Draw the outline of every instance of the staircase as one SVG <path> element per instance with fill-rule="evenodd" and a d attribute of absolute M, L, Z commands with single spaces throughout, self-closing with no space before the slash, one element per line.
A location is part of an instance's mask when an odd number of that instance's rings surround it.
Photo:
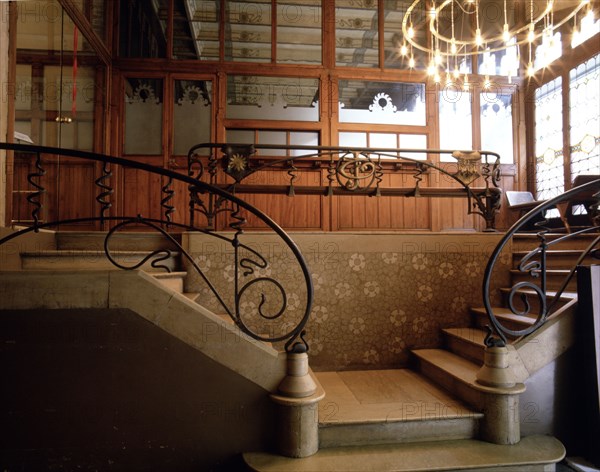
<path fill-rule="evenodd" d="M 326 394 L 319 406 L 319 451 L 313 456 L 301 459 L 292 459 L 264 453 L 245 454 L 246 461 L 252 470 L 264 472 L 271 471 L 436 471 L 446 470 L 553 471 L 565 453 L 562 443 L 550 436 L 530 436 L 513 445 L 492 444 L 481 440 L 486 407 L 485 392 L 475 380 L 484 360 L 487 315 L 484 308 L 472 307 L 472 326 L 443 329 L 444 346 L 438 349 L 412 350 L 413 365 L 412 369 L 333 372 L 319 372 L 315 374 Z M 525 339 L 513 339 L 509 348 L 510 361 L 517 382 L 523 382 L 537 370 L 566 350 L 568 346 L 547 341 L 557 337 L 555 332 L 571 330 L 576 301 L 576 282 L 572 280 L 558 302 L 559 311 L 542 329 Z M 548 289 L 558 290 L 568 270 L 574 266 L 580 253 L 591 241 L 593 237 L 583 236 L 569 242 L 568 248 L 558 247 L 548 253 Z M 513 242 L 513 268 L 511 275 L 513 284 L 527 279 L 517 268 L 520 260 L 538 244 L 535 235 L 515 235 Z M 533 315 L 515 316 L 505 305 L 493 308 L 497 318 L 505 325 L 514 329 L 528 328 L 536 321 Z M 502 291 L 505 303 L 509 288 Z"/>
<path fill-rule="evenodd" d="M 472 308 L 473 324 L 467 327 L 444 329 L 444 347 L 437 349 L 414 350 L 412 369 L 329 372 L 314 372 L 314 377 L 326 395 L 318 406 L 319 438 L 319 451 L 311 457 L 296 459 L 260 452 L 243 454 L 246 463 L 252 471 L 429 471 L 440 470 L 505 471 L 553 471 L 566 452 L 560 442 L 550 436 L 530 436 L 513 445 L 500 445 L 480 440 L 485 429 L 486 389 L 476 382 L 476 376 L 483 363 L 486 316 L 483 308 Z M 109 270 L 116 268 L 104 258 L 102 233 L 56 233 L 56 248 L 21 252 L 22 269 L 34 271 Z M 111 247 L 119 263 L 132 265 L 144 257 L 150 257 L 141 268 L 162 285 L 194 302 L 199 294 L 184 292 L 186 272 L 180 271 L 179 254 L 174 253 L 161 263 L 173 271 L 168 273 L 152 265 L 157 256 L 150 256 L 155 249 L 168 249 L 161 236 L 139 233 L 117 234 Z M 519 382 L 523 382 L 534 370 L 525 357 L 532 344 L 515 339 L 510 348 L 511 364 L 515 363 L 515 373 Z M 551 252 L 552 274 L 559 277 L 576 257 L 578 246 Z M 561 299 L 562 312 L 539 337 L 573 315 L 576 287 L 572 284 Z M 498 307 L 495 311 L 504 324 L 521 328 L 531 325 L 535 318 L 510 314 L 505 307 Z M 516 236 L 513 246 L 513 260 L 515 268 L 527 249 L 536 243 L 531 236 Z M 512 270 L 513 282 L 523 278 L 518 271 Z M 556 288 L 560 281 L 550 278 L 549 283 Z M 581 248 L 587 240 L 581 238 Z"/>

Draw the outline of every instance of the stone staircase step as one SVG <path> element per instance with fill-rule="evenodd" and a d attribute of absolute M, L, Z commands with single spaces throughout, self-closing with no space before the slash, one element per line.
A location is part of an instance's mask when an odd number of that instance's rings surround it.
<path fill-rule="evenodd" d="M 583 250 L 570 249 L 568 250 L 547 250 L 547 267 L 554 269 L 566 269 L 570 270 L 575 265 Z M 523 257 L 527 255 L 529 251 L 513 251 L 513 267 L 517 268 Z M 591 263 L 597 260 L 589 255 L 584 259 L 584 263 Z"/>
<path fill-rule="evenodd" d="M 564 269 L 546 269 L 546 279 L 547 289 L 556 290 L 560 289 L 570 272 L 570 270 Z M 531 274 L 523 272 L 514 269 L 510 271 L 513 284 L 514 283 L 525 281 L 534 283 L 536 285 L 540 283 L 540 278 L 532 276 Z M 574 275 L 568 283 L 566 290 L 573 292 L 577 290 L 576 275 Z"/>
<path fill-rule="evenodd" d="M 327 395 L 319 404 L 319 433 L 320 447 L 324 448 L 424 441 L 430 441 L 471 438 L 477 436 L 479 420 L 482 415 L 462 403 L 418 373 L 408 369 L 390 370 L 346 371 L 336 372 L 319 372 L 314 373 Z"/>
<path fill-rule="evenodd" d="M 517 293 L 526 295 L 530 305 L 530 312 L 535 314 L 539 313 L 540 306 L 537 294 L 533 290 L 527 289 L 521 289 Z M 556 308 L 558 308 L 577 297 L 577 292 L 565 291 L 561 295 L 557 303 Z M 510 288 L 501 288 L 500 291 L 504 301 L 504 305 L 508 306 L 507 300 L 511 290 Z M 514 297 L 516 309 L 525 310 L 525 305 L 520 300 L 520 296 L 518 295 Z M 557 292 L 554 290 L 547 290 L 546 293 L 548 303 L 554 300 Z"/>
<path fill-rule="evenodd" d="M 476 376 L 480 368 L 479 365 L 449 351 L 442 349 L 421 349 L 412 351 L 418 365 L 418 371 L 425 376 L 457 397 L 479 410 L 481 410 L 482 404 L 482 395 L 480 390 L 476 385 Z"/>
<path fill-rule="evenodd" d="M 447 348 L 452 352 L 468 359 L 476 364 L 483 365 L 484 355 L 484 341 L 487 331 L 476 328 L 463 327 L 461 328 L 448 328 L 443 330 Z"/>
<path fill-rule="evenodd" d="M 507 328 L 514 330 L 522 330 L 532 325 L 535 321 L 535 317 L 531 316 L 526 316 L 516 315 L 511 312 L 510 309 L 501 307 L 492 307 L 496 318 Z M 484 307 L 476 307 L 470 309 L 473 316 L 475 326 L 484 329 L 490 322 Z"/>
<path fill-rule="evenodd" d="M 268 453 L 245 453 L 243 457 L 250 470 L 260 472 L 423 472 L 467 470 L 471 472 L 542 472 L 554 471 L 556 463 L 562 460 L 565 454 L 565 448 L 558 440 L 549 436 L 537 435 L 523 438 L 517 445 L 498 445 L 472 439 L 446 441 L 331 448 L 319 450 L 315 455 L 300 459 L 288 458 Z"/>
<path fill-rule="evenodd" d="M 182 294 L 190 300 L 193 301 L 197 301 L 197 300 L 201 294 L 197 292 L 182 292 Z"/>
<path fill-rule="evenodd" d="M 110 250 L 151 251 L 158 249 L 173 249 L 173 244 L 161 234 L 156 232 L 147 232 L 130 231 L 126 232 L 117 232 L 112 235 L 110 241 Z M 56 235 L 57 249 L 104 250 L 104 242 L 107 232 L 73 231 L 58 231 Z M 170 234 L 179 242 L 181 242 L 180 234 Z"/>
<path fill-rule="evenodd" d="M 577 236 L 573 236 L 563 242 L 556 243 L 550 247 L 554 250 L 559 250 L 565 248 L 578 250 L 582 250 L 588 247 L 588 246 L 598 234 L 589 233 L 591 234 L 582 234 Z M 528 251 L 538 247 L 540 241 L 535 233 L 518 233 L 514 235 L 512 243 L 513 251 Z M 553 241 L 565 236 L 565 232 L 561 233 L 546 233 L 546 241 Z"/>
<path fill-rule="evenodd" d="M 184 282 L 187 272 L 183 271 L 176 272 L 170 272 L 151 273 L 151 275 L 165 286 L 174 290 L 179 293 L 183 294 L 184 290 Z"/>
<path fill-rule="evenodd" d="M 26 252 L 21 253 L 22 268 L 26 270 L 109 270 L 113 269 L 120 270 L 108 260 L 103 250 L 99 251 L 91 250 L 61 249 L 63 250 L 49 250 Z M 119 263 L 125 266 L 133 266 L 153 251 L 111 251 L 111 256 Z M 167 267 L 173 272 L 178 267 L 179 252 L 172 252 L 170 257 L 158 263 Z M 152 260 L 162 257 L 158 254 L 138 268 L 147 272 L 165 272 L 163 267 L 154 268 L 151 264 Z"/>

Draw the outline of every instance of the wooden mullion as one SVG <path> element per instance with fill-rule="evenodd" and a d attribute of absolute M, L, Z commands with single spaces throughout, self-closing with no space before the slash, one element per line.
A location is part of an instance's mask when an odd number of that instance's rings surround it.
<path fill-rule="evenodd" d="M 271 61 L 272 65 L 277 63 L 277 0 L 271 0 Z"/>
<path fill-rule="evenodd" d="M 561 89 L 562 95 L 562 123 L 563 145 L 563 160 L 564 182 L 564 187 L 565 191 L 570 189 L 572 180 L 571 176 L 570 141 L 570 86 L 569 69 L 566 69 L 562 76 L 562 85 Z"/>
<path fill-rule="evenodd" d="M 385 0 L 378 0 L 377 8 L 378 20 L 378 55 L 379 69 L 383 71 L 385 63 L 384 32 L 384 12 Z"/>
<path fill-rule="evenodd" d="M 83 34 L 92 47 L 94 51 L 102 60 L 105 64 L 110 65 L 112 60 L 112 56 L 111 53 L 104 43 L 102 39 L 97 35 L 89 21 L 84 14 L 75 4 L 73 0 L 58 0 L 62 7 L 82 34 Z"/>

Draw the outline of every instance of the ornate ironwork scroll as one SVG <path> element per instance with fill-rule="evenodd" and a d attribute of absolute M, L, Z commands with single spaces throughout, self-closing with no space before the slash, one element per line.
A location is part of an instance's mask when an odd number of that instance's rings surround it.
<path fill-rule="evenodd" d="M 577 266 L 589 255 L 599 257 L 600 236 L 594 237 L 586 249 L 582 250 L 578 259 L 573 265 L 557 290 L 548 291 L 547 276 L 547 261 L 548 251 L 553 247 L 584 234 L 600 234 L 600 228 L 594 218 L 594 208 L 598 208 L 600 200 L 600 180 L 596 180 L 575 188 L 541 204 L 525 215 L 510 228 L 495 248 L 488 262 L 484 275 L 484 281 L 482 286 L 484 306 L 490 322 L 488 335 L 485 341 L 488 346 L 505 345 L 509 337 L 519 337 L 528 335 L 539 329 L 556 310 L 557 306 L 569 283 L 576 274 Z M 503 325 L 494 312 L 491 300 L 491 280 L 494 269 L 499 260 L 503 249 L 516 233 L 521 231 L 551 208 L 570 200 L 576 200 L 578 195 L 593 192 L 594 202 L 588 206 L 587 210 L 590 217 L 590 225 L 552 240 L 548 239 L 548 228 L 543 226 L 549 222 L 544 219 L 535 225 L 541 229 L 537 232 L 538 246 L 523 257 L 517 268 L 520 273 L 530 276 L 529 280 L 516 282 L 510 289 L 507 295 L 507 305 L 513 315 L 533 317 L 533 324 L 523 329 L 512 329 Z"/>

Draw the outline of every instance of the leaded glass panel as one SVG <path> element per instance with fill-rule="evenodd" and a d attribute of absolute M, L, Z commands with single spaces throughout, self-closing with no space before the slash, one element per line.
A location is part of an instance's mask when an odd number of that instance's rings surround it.
<path fill-rule="evenodd" d="M 541 200 L 548 199 L 558 195 L 564 191 L 564 172 L 562 112 L 562 79 L 559 77 L 535 90 L 535 148 L 536 170 L 536 199 Z"/>
<path fill-rule="evenodd" d="M 570 71 L 570 124 L 571 178 L 583 174 L 600 174 L 600 55 L 597 55 L 589 60 Z"/>
<path fill-rule="evenodd" d="M 336 0 L 335 18 L 336 34 L 336 66 L 364 67 L 379 67 L 378 6 L 377 0 Z"/>

